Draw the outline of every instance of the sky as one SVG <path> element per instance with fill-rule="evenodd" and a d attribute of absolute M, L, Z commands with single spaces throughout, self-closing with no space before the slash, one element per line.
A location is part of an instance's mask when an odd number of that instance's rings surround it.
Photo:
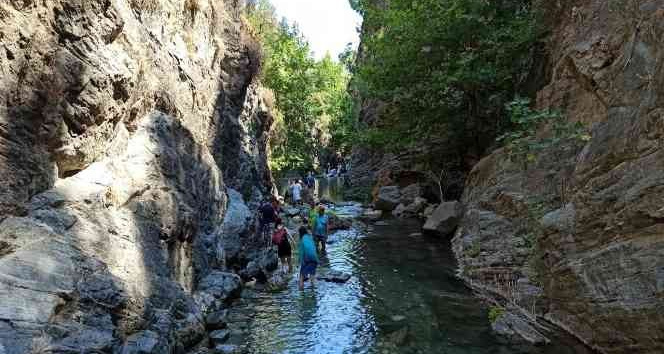
<path fill-rule="evenodd" d="M 275 7 L 279 18 L 286 17 L 289 23 L 296 22 L 300 30 L 307 39 L 317 59 L 321 59 L 329 51 L 333 59 L 337 59 L 338 54 L 342 52 L 347 43 L 351 42 L 356 47 L 359 40 L 357 29 L 361 25 L 362 17 L 351 8 L 347 0 L 269 0 Z"/>

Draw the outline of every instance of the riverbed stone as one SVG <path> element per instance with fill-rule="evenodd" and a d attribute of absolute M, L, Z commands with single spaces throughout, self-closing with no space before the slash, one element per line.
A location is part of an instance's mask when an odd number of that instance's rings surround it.
<path fill-rule="evenodd" d="M 325 281 L 339 283 L 344 283 L 351 279 L 351 275 L 343 272 L 334 270 L 329 270 L 331 271 L 323 272 L 316 277 L 319 279 Z"/>
<path fill-rule="evenodd" d="M 211 346 L 215 347 L 215 346 L 223 344 L 228 340 L 231 334 L 231 331 L 227 329 L 219 329 L 221 330 L 216 330 L 209 333 L 210 342 Z"/>
<path fill-rule="evenodd" d="M 539 330 L 531 323 L 522 316 L 512 312 L 507 311 L 496 319 L 491 325 L 494 332 L 502 336 L 508 337 L 509 340 L 514 341 L 519 341 L 523 339 L 534 345 L 545 345 L 551 341 Z"/>
<path fill-rule="evenodd" d="M 400 202 L 400 198 L 401 194 L 398 186 L 385 186 L 380 188 L 378 193 L 374 202 L 374 209 L 390 212 L 395 209 Z"/>
<path fill-rule="evenodd" d="M 215 354 L 236 354 L 241 352 L 241 350 L 239 346 L 231 344 L 222 344 L 214 347 L 213 352 Z"/>
<path fill-rule="evenodd" d="M 444 202 L 439 205 L 431 216 L 426 221 L 423 227 L 425 232 L 446 236 L 452 234 L 458 225 L 464 213 L 464 207 L 460 202 L 456 201 Z"/>
<path fill-rule="evenodd" d="M 205 319 L 206 328 L 209 330 L 215 330 L 227 328 L 228 310 L 224 309 L 224 310 L 215 311 L 207 315 Z"/>
<path fill-rule="evenodd" d="M 415 183 L 407 186 L 400 190 L 400 196 L 399 200 L 400 204 L 407 205 L 405 206 L 412 204 L 416 199 L 422 195 L 422 188 L 419 183 Z"/>

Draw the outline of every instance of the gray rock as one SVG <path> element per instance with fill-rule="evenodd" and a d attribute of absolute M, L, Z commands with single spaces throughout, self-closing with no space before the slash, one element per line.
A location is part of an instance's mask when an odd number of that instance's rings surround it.
<path fill-rule="evenodd" d="M 445 236 L 445 235 L 449 235 L 454 232 L 460 221 L 463 215 L 464 211 L 463 205 L 457 201 L 445 202 L 441 203 L 431 216 L 426 221 L 423 227 L 424 232 L 434 233 Z"/>
<path fill-rule="evenodd" d="M 292 217 L 299 215 L 300 215 L 301 211 L 300 209 L 293 207 L 289 207 L 291 208 L 286 208 L 284 211 L 287 216 Z"/>
<path fill-rule="evenodd" d="M 240 295 L 242 283 L 240 276 L 232 273 L 226 273 L 218 271 L 213 271 L 200 282 L 194 297 L 198 306 L 203 310 L 201 311 L 208 313 L 220 310 L 227 301 Z"/>
<path fill-rule="evenodd" d="M 328 214 L 330 215 L 329 220 L 329 227 L 331 231 L 336 230 L 346 230 L 351 228 L 352 224 L 352 220 L 348 218 L 343 218 L 333 214 Z"/>
<path fill-rule="evenodd" d="M 547 344 L 551 341 L 544 335 L 533 325 L 521 316 L 509 311 L 500 316 L 491 324 L 492 328 L 497 334 L 508 337 L 512 340 L 524 340 L 535 345 L 542 345 Z"/>
<path fill-rule="evenodd" d="M 215 330 L 227 328 L 228 310 L 220 310 L 211 313 L 205 317 L 206 328 L 209 330 Z"/>
<path fill-rule="evenodd" d="M 400 198 L 401 194 L 398 186 L 386 186 L 380 188 L 374 204 L 374 209 L 390 212 L 395 209 L 400 202 Z"/>
<path fill-rule="evenodd" d="M 427 205 L 422 213 L 424 218 L 427 218 L 431 216 L 437 208 L 438 206 L 437 204 L 435 205 Z"/>
<path fill-rule="evenodd" d="M 213 353 L 218 354 L 236 354 L 241 352 L 239 346 L 230 344 L 222 344 L 224 345 L 220 345 L 216 346 L 213 350 Z"/>
<path fill-rule="evenodd" d="M 540 220 L 540 225 L 548 232 L 556 232 L 573 233 L 575 229 L 575 223 L 576 211 L 573 203 L 569 203 L 562 208 L 546 214 Z"/>
<path fill-rule="evenodd" d="M 344 273 L 340 271 L 330 270 L 331 271 L 323 272 L 316 277 L 320 280 L 331 282 L 340 283 L 344 283 L 350 280 L 351 276 L 350 274 Z"/>
<path fill-rule="evenodd" d="M 413 203 L 415 199 L 420 197 L 422 194 L 422 188 L 418 183 L 409 185 L 401 190 L 401 194 L 399 200 L 401 204 L 405 205 L 409 205 Z"/>
<path fill-rule="evenodd" d="M 224 344 L 229 338 L 231 333 L 230 330 L 226 329 L 222 329 L 213 331 L 209 334 L 210 342 L 211 346 L 215 347 L 216 346 Z"/>
<path fill-rule="evenodd" d="M 166 348 L 162 347 L 161 339 L 158 334 L 152 331 L 142 331 L 132 335 L 127 338 L 122 348 L 121 353 L 124 354 L 155 354 L 162 353 Z"/>

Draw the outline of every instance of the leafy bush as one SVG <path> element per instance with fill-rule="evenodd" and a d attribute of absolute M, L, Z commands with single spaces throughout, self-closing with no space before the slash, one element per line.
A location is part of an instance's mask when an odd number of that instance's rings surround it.
<path fill-rule="evenodd" d="M 529 69 L 527 63 L 538 33 L 529 1 L 441 0 L 392 0 L 387 3 L 373 0 L 351 0 L 352 6 L 364 16 L 364 36 L 360 56 L 354 70 L 353 87 L 363 98 L 388 103 L 390 110 L 381 116 L 379 125 L 370 127 L 384 134 L 370 133 L 362 142 L 371 145 L 391 148 L 419 143 L 424 140 L 439 140 L 444 137 L 447 154 L 454 156 L 462 155 L 473 148 L 480 153 L 491 145 L 505 116 L 502 107 L 505 102 L 513 97 L 519 84 Z"/>
<path fill-rule="evenodd" d="M 589 141 L 590 137 L 580 122 L 569 122 L 559 113 L 547 110 L 538 111 L 530 109 L 530 100 L 526 98 L 517 98 L 506 105 L 513 129 L 498 137 L 497 141 L 505 145 L 509 156 L 512 161 L 523 163 L 525 167 L 530 162 L 534 162 L 540 152 L 563 142 Z M 549 133 L 543 133 L 540 137 L 537 132 L 546 124 L 550 129 Z"/>
<path fill-rule="evenodd" d="M 495 323 L 499 318 L 505 314 L 505 309 L 502 307 L 496 306 L 492 306 L 489 310 L 488 314 L 488 318 L 490 322 L 491 323 Z"/>

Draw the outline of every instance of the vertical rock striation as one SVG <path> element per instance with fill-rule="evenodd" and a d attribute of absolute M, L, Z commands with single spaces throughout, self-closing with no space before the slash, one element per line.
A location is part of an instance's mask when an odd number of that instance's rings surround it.
<path fill-rule="evenodd" d="M 664 32 L 664 1 L 609 1 L 589 0 L 552 3 L 552 14 L 556 13 L 550 44 L 552 75 L 550 83 L 538 93 L 538 106 L 561 109 L 569 120 L 583 122 L 590 130 L 592 138 L 580 148 L 561 146 L 523 168 L 510 162 L 501 149 L 482 160 L 469 175 L 463 200 L 467 207 L 465 217 L 453 241 L 462 276 L 474 286 L 495 297 L 502 297 L 561 326 L 602 353 L 664 353 L 664 210 L 661 202 L 664 198 L 664 112 L 662 94 L 664 53 L 661 39 Z"/>
<path fill-rule="evenodd" d="M 4 179 L 0 187 L 0 353 L 50 352 L 184 353 L 198 346 L 205 337 L 204 317 L 219 309 L 226 298 L 235 294 L 240 283 L 238 276 L 221 272 L 234 265 L 227 263 L 225 248 L 245 250 L 253 216 L 247 207 L 271 191 L 272 182 L 266 159 L 267 136 L 272 123 L 269 99 L 255 78 L 260 66 L 259 48 L 247 34 L 241 16 L 242 1 L 182 0 L 49 0 L 2 2 L 0 6 L 0 172 Z M 228 208 L 241 220 L 226 220 Z M 230 207 L 228 193 L 234 196 Z"/>

